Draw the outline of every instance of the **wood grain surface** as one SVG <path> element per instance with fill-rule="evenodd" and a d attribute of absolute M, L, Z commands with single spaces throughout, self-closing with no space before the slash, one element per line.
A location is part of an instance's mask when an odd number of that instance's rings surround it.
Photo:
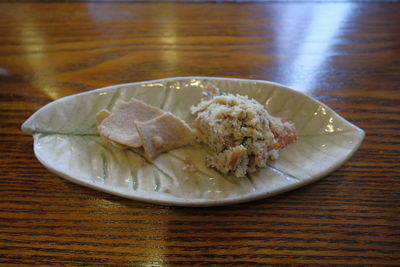
<path fill-rule="evenodd" d="M 22 265 L 63 266 L 187 266 L 370 265 L 400 265 L 400 107 L 400 3 L 172 3 L 42 2 L 38 1 L 20 3 L 3 1 L 0 5 L 0 192 L 0 264 L 4 266 Z M 342 116 L 366 131 L 366 138 L 354 156 L 340 168 L 316 183 L 272 198 L 233 206 L 210 208 L 188 208 L 153 205 L 129 200 L 92 190 L 69 182 L 46 170 L 33 155 L 32 138 L 20 132 L 20 126 L 35 110 L 58 98 L 108 85 L 170 77 L 192 75 L 249 78 L 273 81 L 287 85 L 314 97 L 331 107 Z"/>

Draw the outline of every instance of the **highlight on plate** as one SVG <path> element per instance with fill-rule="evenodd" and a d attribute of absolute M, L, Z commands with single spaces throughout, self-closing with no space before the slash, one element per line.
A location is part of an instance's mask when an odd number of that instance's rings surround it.
<path fill-rule="evenodd" d="M 297 139 L 297 135 L 294 124 L 286 118 L 279 118 L 271 116 L 262 104 L 253 99 L 240 95 L 235 95 L 223 92 L 211 84 L 203 90 L 201 102 L 191 107 L 191 111 L 194 117 L 192 125 L 169 112 L 164 111 L 157 107 L 151 106 L 133 98 L 128 102 L 118 101 L 111 110 L 101 110 L 97 115 L 96 120 L 97 128 L 101 138 L 105 139 L 115 146 L 121 149 L 142 149 L 150 160 L 162 153 L 195 142 L 200 142 L 209 146 L 215 152 L 204 159 L 208 167 L 213 168 L 225 174 L 230 174 L 238 178 L 243 177 L 250 173 L 256 172 L 258 168 L 265 167 L 270 160 L 276 160 L 279 156 L 279 151 Z"/>

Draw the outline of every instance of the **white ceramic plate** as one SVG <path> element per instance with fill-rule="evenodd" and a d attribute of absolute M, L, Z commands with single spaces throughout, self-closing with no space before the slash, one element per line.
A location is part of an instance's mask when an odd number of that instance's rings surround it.
<path fill-rule="evenodd" d="M 341 117 L 325 105 L 303 94 L 278 84 L 270 82 L 238 79 L 195 77 L 182 77 L 112 86 L 62 98 L 45 106 L 32 115 L 22 126 L 23 131 L 33 135 L 35 154 L 39 161 L 51 171 L 73 182 L 123 197 L 154 203 L 190 206 L 206 206 L 232 204 L 263 198 L 297 188 L 321 178 L 345 162 L 356 151 L 364 136 L 364 132 Z M 212 152 L 204 145 L 189 145 L 158 156 L 153 162 L 148 162 L 140 155 L 132 151 L 119 149 L 101 140 L 98 136 L 95 125 L 95 114 L 103 108 L 111 109 L 117 99 L 129 100 L 133 97 L 171 112 L 189 122 L 193 119 L 190 113 L 189 106 L 199 103 L 202 89 L 208 81 L 225 91 L 247 95 L 265 105 L 273 116 L 286 117 L 295 122 L 299 135 L 298 140 L 282 151 L 279 159 L 247 178 L 238 179 L 224 175 L 206 167 L 204 163 L 205 156 Z M 193 173 L 182 171 L 188 160 L 195 165 L 197 171 Z"/>

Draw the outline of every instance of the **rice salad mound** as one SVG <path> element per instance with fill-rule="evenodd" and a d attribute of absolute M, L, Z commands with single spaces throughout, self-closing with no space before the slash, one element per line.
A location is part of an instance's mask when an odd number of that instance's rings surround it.
<path fill-rule="evenodd" d="M 264 107 L 254 99 L 250 99 L 246 96 L 229 94 L 211 96 L 207 91 L 201 102 L 196 106 L 191 106 L 191 111 L 195 118 L 192 126 L 198 130 L 198 139 L 212 148 L 215 154 L 206 156 L 206 163 L 208 167 L 214 168 L 225 174 L 232 174 L 236 177 L 243 177 L 250 173 L 255 172 L 258 168 L 265 167 L 268 161 L 277 159 L 279 155 L 279 150 L 290 143 L 296 140 L 297 136 L 294 124 L 289 121 L 285 118 L 279 118 L 271 116 Z"/>

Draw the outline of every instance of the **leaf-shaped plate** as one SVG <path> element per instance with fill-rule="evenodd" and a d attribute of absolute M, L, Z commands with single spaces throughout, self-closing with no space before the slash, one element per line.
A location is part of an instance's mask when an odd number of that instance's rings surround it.
<path fill-rule="evenodd" d="M 153 203 L 192 206 L 205 206 L 231 204 L 263 198 L 296 188 L 314 181 L 332 171 L 348 159 L 359 146 L 364 136 L 364 132 L 341 117 L 325 105 L 303 94 L 278 84 L 264 81 L 220 78 L 196 77 L 182 77 L 118 85 L 95 90 L 62 98 L 46 105 L 31 116 L 22 126 L 23 131 L 33 135 L 35 154 L 39 161 L 51 171 L 71 181 L 99 190 L 124 197 Z M 205 166 L 204 157 L 211 152 L 204 144 L 188 145 L 163 154 L 150 162 L 138 152 L 116 148 L 98 137 L 95 122 L 95 114 L 103 108 L 111 109 L 117 99 L 129 100 L 133 97 L 173 113 L 190 123 L 193 119 L 190 113 L 190 106 L 199 103 L 202 89 L 209 81 L 224 91 L 246 95 L 264 104 L 273 116 L 286 117 L 295 122 L 300 138 L 282 151 L 279 159 L 271 162 L 269 166 L 246 178 L 238 179 L 219 173 Z M 195 172 L 188 172 L 183 169 L 189 163 L 195 166 Z"/>

